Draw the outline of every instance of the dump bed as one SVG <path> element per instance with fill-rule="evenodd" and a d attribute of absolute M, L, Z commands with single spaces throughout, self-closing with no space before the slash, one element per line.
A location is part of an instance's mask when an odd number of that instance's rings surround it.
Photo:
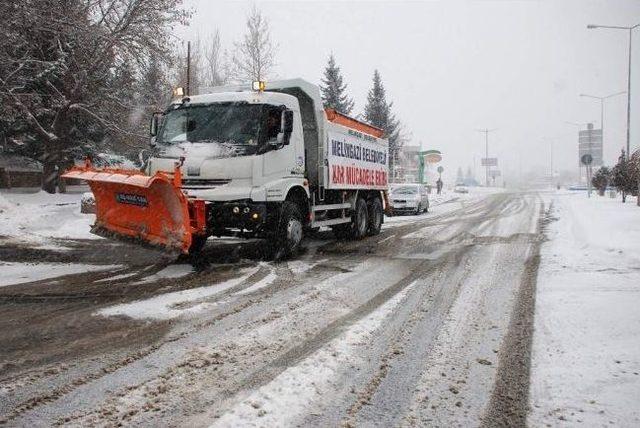
<path fill-rule="evenodd" d="M 326 112 L 328 122 L 325 129 L 327 143 L 325 149 L 326 167 L 325 188 L 330 189 L 369 189 L 386 190 L 388 185 L 388 141 L 381 138 L 382 131 L 367 124 L 329 110 Z"/>

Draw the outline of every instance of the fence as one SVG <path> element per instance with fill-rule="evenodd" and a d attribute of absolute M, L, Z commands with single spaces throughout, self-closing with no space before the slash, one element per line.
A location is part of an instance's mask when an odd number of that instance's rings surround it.
<path fill-rule="evenodd" d="M 5 168 L 0 168 L 0 188 L 25 187 L 41 187 L 43 174 L 41 171 L 24 171 L 8 170 Z"/>

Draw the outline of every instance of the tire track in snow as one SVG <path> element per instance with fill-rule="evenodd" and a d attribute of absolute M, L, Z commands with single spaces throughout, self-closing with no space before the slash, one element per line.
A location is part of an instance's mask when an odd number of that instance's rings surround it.
<path fill-rule="evenodd" d="M 302 416 L 313 401 L 322 397 L 322 390 L 330 387 L 331 381 L 342 366 L 358 358 L 357 351 L 362 342 L 370 340 L 371 336 L 402 301 L 417 281 L 405 285 L 381 304 L 377 306 L 338 335 L 315 349 L 300 353 L 293 352 L 282 357 L 292 357 L 294 361 L 288 361 L 285 369 L 268 382 L 230 409 L 211 426 L 215 427 L 236 426 L 250 423 L 259 417 L 261 424 L 268 426 L 292 425 L 293 421 Z M 289 394 L 283 393 L 284 390 L 290 390 Z"/>

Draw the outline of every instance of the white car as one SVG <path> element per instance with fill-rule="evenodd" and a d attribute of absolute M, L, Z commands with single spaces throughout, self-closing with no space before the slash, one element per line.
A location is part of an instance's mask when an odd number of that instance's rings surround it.
<path fill-rule="evenodd" d="M 468 193 L 468 188 L 463 184 L 457 184 L 454 188 L 454 192 L 457 193 Z"/>
<path fill-rule="evenodd" d="M 407 183 L 405 184 L 395 184 L 390 187 L 390 204 L 394 215 L 410 213 L 415 215 L 428 211 L 429 207 L 428 191 L 425 185 Z"/>

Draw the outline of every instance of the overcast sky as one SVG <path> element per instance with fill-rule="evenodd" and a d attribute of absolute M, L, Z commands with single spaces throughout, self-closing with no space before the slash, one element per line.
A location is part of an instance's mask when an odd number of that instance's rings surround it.
<path fill-rule="evenodd" d="M 444 165 L 450 177 L 458 167 L 473 166 L 475 157 L 479 176 L 484 176 L 478 162 L 484 154 L 484 135 L 475 130 L 481 128 L 498 128 L 490 136 L 490 156 L 496 156 L 508 176 L 533 168 L 549 170 L 552 144 L 554 170 L 577 170 L 577 127 L 564 123 L 594 121 L 599 128 L 600 101 L 578 97 L 583 92 L 601 96 L 626 90 L 627 74 L 628 33 L 624 31 L 585 28 L 588 23 L 628 26 L 640 23 L 640 0 L 576 1 L 354 1 L 229 1 L 185 0 L 194 12 L 191 26 L 178 32 L 184 39 L 204 38 L 216 28 L 220 28 L 223 44 L 228 47 L 244 33 L 246 12 L 254 2 L 269 20 L 273 39 L 278 45 L 276 74 L 282 78 L 300 77 L 318 83 L 329 54 L 333 52 L 356 102 L 356 112 L 362 112 L 374 69 L 379 69 L 396 113 L 411 135 L 412 145 L 421 143 L 424 149 L 440 149 L 444 154 Z M 605 101 L 605 162 L 612 165 L 625 142 L 626 116 L 626 99 L 625 95 Z M 640 100 L 640 27 L 635 35 L 632 87 L 632 146 L 640 147 L 640 111 L 638 107 Z"/>

